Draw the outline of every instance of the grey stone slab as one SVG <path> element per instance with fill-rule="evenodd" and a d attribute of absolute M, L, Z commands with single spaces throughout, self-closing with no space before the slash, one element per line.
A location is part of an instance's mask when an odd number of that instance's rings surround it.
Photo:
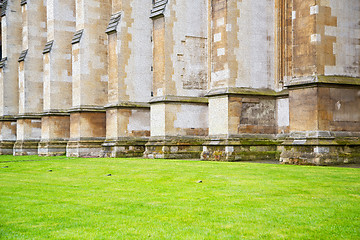
<path fill-rule="evenodd" d="M 74 44 L 79 43 L 83 34 L 84 29 L 82 29 L 80 30 L 75 32 L 74 37 L 73 35 L 72 42 L 70 43 Z"/>
<path fill-rule="evenodd" d="M 1 17 L 5 16 L 6 14 L 6 10 L 8 1 L 6 0 L 5 0 L 2 2 L 1 9 Z"/>
<path fill-rule="evenodd" d="M 110 34 L 116 32 L 116 29 L 120 21 L 121 17 L 121 13 L 119 12 L 114 14 L 113 14 L 110 19 L 109 23 L 105 32 L 105 33 Z"/>
<path fill-rule="evenodd" d="M 4 68 L 7 60 L 7 57 L 3 58 L 0 60 L 0 68 Z"/>
<path fill-rule="evenodd" d="M 28 50 L 27 48 L 26 50 L 24 50 L 22 51 L 18 60 L 18 62 L 21 62 L 25 60 Z"/>
<path fill-rule="evenodd" d="M 50 40 L 52 41 L 47 42 L 44 48 L 43 53 L 44 54 L 51 52 L 52 47 L 54 42 L 54 40 Z"/>
<path fill-rule="evenodd" d="M 150 18 L 155 18 L 163 16 L 164 10 L 165 12 L 166 5 L 168 1 L 169 0 L 161 0 L 163 1 L 159 1 L 153 4 L 153 9 L 151 11 Z"/>

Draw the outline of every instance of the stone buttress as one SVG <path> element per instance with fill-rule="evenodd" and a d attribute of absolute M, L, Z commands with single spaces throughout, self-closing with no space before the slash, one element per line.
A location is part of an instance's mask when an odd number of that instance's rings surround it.
<path fill-rule="evenodd" d="M 0 64 L 0 129 L 1 133 L 0 138 L 0 154 L 13 154 L 13 147 L 16 140 L 16 121 L 15 117 L 18 112 L 18 58 L 21 51 L 21 37 L 22 39 L 21 30 L 21 11 L 20 4 L 16 1 L 3 1 L 1 11 L 1 20 L 2 54 Z"/>
<path fill-rule="evenodd" d="M 153 97 L 150 101 L 151 117 L 151 136 L 149 141 L 146 145 L 145 157 L 152 158 L 199 158 L 204 140 L 208 132 L 207 113 L 207 99 L 203 97 L 207 89 L 207 4 L 205 0 L 192 1 L 180 0 L 155 0 L 150 15 L 153 22 L 153 82 L 152 87 Z"/>
<path fill-rule="evenodd" d="M 17 118 L 17 139 L 14 148 L 14 155 L 27 155 L 38 154 L 38 146 L 41 136 L 41 114 L 43 110 L 43 72 L 42 55 L 43 47 L 46 42 L 46 1 L 40 0 L 34 0 L 30 1 L 21 1 L 21 5 L 22 23 L 22 51 L 18 53 L 19 89 L 19 112 Z"/>
<path fill-rule="evenodd" d="M 100 156 L 102 145 L 106 136 L 106 113 L 104 107 L 107 103 L 108 79 L 108 40 L 105 31 L 110 18 L 111 6 L 110 0 L 78 0 L 76 3 L 76 31 L 72 40 L 72 107 L 70 110 L 70 140 L 67 145 L 67 156 L 73 156 L 77 157 L 86 156 Z"/>
<path fill-rule="evenodd" d="M 103 156 L 116 157 L 127 157 L 142 156 L 145 150 L 145 144 L 148 140 L 150 133 L 150 107 L 148 103 L 151 96 L 152 74 L 152 53 L 151 34 L 152 22 L 148 15 L 151 8 L 151 1 L 145 0 L 118 0 L 112 2 L 112 14 L 106 31 L 109 43 L 108 48 L 108 58 L 109 62 L 108 71 L 109 76 L 108 95 L 108 102 L 106 106 L 106 140 L 103 146 Z"/>
<path fill-rule="evenodd" d="M 293 66 L 292 79 L 288 84 L 290 99 L 290 136 L 283 144 L 284 148 L 281 155 L 280 161 L 284 163 L 297 164 L 311 164 L 322 165 L 360 162 L 360 31 L 360 1 L 317 1 L 313 0 L 309 1 L 293 0 Z"/>
<path fill-rule="evenodd" d="M 209 71 L 210 89 L 206 95 L 209 100 L 209 136 L 204 146 L 201 158 L 205 160 L 231 161 L 244 160 L 272 160 L 278 158 L 279 136 L 286 135 L 288 128 L 288 94 L 283 89 L 282 83 L 285 77 L 285 72 L 277 75 L 274 67 L 285 60 L 275 55 L 275 48 L 280 44 L 285 44 L 278 39 L 279 35 L 274 28 L 282 22 L 278 18 L 285 17 L 280 14 L 284 8 L 277 2 L 265 0 L 251 1 L 215 0 L 209 2 L 209 18 L 210 28 L 208 40 L 210 48 L 209 55 L 210 59 L 208 67 Z M 283 116 L 279 117 L 278 112 L 284 112 Z"/>
<path fill-rule="evenodd" d="M 43 79 L 44 85 L 43 90 L 44 98 L 42 119 L 41 138 L 39 145 L 39 155 L 47 156 L 60 155 L 65 155 L 67 142 L 70 136 L 70 113 L 68 112 L 72 105 L 72 64 L 71 60 L 72 46 L 70 43 L 75 31 L 75 1 L 47 0 L 47 42 L 43 47 Z"/>

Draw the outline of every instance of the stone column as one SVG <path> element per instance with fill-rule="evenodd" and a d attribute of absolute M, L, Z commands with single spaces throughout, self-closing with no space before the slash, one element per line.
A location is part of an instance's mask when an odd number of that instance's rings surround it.
<path fill-rule="evenodd" d="M 39 0 L 34 0 L 32 1 L 21 1 L 22 25 L 22 52 L 17 53 L 21 56 L 18 58 L 19 65 L 18 69 L 19 73 L 19 114 L 17 122 L 17 139 L 14 148 L 14 155 L 23 155 L 38 154 L 38 143 L 41 137 L 41 114 L 43 110 L 43 73 L 42 54 L 43 48 L 46 42 L 46 2 Z"/>
<path fill-rule="evenodd" d="M 18 55 L 21 50 L 21 15 L 20 4 L 15 1 L 3 1 L 1 11 L 1 21 L 2 57 L 0 63 L 0 127 L 1 131 L 0 138 L 0 154 L 13 154 L 13 148 L 16 138 L 16 121 L 15 117 L 18 112 Z"/>
<path fill-rule="evenodd" d="M 106 140 L 103 146 L 103 155 L 113 157 L 127 157 L 142 156 L 145 150 L 145 144 L 148 140 L 150 133 L 150 107 L 148 103 L 150 99 L 151 95 L 152 74 L 151 70 L 152 64 L 152 49 L 151 38 L 152 22 L 148 15 L 151 8 L 151 1 L 145 0 L 117 0 L 112 2 L 112 14 L 106 32 L 108 34 L 109 48 L 108 47 L 109 71 L 108 102 L 106 106 Z"/>
<path fill-rule="evenodd" d="M 66 151 L 66 145 L 70 135 L 70 114 L 68 111 L 72 105 L 72 64 L 71 59 L 72 47 L 71 42 L 75 29 L 75 1 L 47 0 L 47 42 L 43 50 L 43 56 L 44 74 L 43 72 L 44 86 L 43 90 L 44 98 L 44 104 L 42 120 L 41 142 L 39 144 L 39 155 L 49 156 L 54 155 L 64 155 Z"/>
<path fill-rule="evenodd" d="M 281 46 L 276 45 L 275 36 L 275 22 L 280 6 L 275 5 L 275 1 L 261 0 L 254 1 L 220 0 L 209 1 L 209 21 L 211 25 L 209 33 L 210 59 L 209 63 L 210 75 L 210 90 L 206 95 L 209 99 L 209 139 L 204 145 L 202 159 L 225 161 L 250 160 L 272 160 L 277 158 L 277 147 L 279 143 L 277 139 L 279 120 L 277 113 L 288 109 L 287 93 L 282 91 L 282 82 L 285 75 L 279 75 L 275 81 L 275 73 L 276 57 L 275 48 L 281 49 Z M 286 133 L 286 121 L 282 121 L 282 130 Z"/>
<path fill-rule="evenodd" d="M 360 1 L 341 2 L 335 1 L 309 1 L 293 0 L 293 77 L 288 84 L 290 99 L 290 128 L 291 134 L 284 144 L 284 150 L 281 156 L 281 161 L 285 163 L 300 164 L 314 164 L 319 165 L 360 162 L 360 73 L 360 24 Z"/>
<path fill-rule="evenodd" d="M 153 83 L 152 87 L 153 97 L 150 101 L 151 115 L 151 137 L 146 146 L 145 157 L 154 158 L 199 158 L 204 140 L 208 132 L 207 115 L 207 99 L 203 97 L 207 89 L 207 5 L 205 0 L 194 1 L 180 0 L 159 0 L 154 2 L 150 17 L 153 21 Z"/>
<path fill-rule="evenodd" d="M 107 37 L 105 31 L 110 18 L 111 6 L 110 0 L 78 0 L 76 3 L 76 32 L 73 37 L 72 42 L 72 107 L 70 113 L 70 140 L 67 145 L 67 156 L 99 156 L 101 151 L 101 146 L 105 139 L 106 135 L 106 115 L 104 107 L 107 102 L 108 74 L 108 57 L 107 53 L 108 45 Z"/>

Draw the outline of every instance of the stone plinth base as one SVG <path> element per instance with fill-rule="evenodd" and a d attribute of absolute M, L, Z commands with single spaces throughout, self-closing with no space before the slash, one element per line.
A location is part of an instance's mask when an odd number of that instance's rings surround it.
<path fill-rule="evenodd" d="M 33 155 L 37 155 L 38 153 L 38 147 L 39 141 L 33 140 L 25 140 L 23 141 L 16 141 L 13 148 L 13 154 L 14 156 Z"/>
<path fill-rule="evenodd" d="M 278 150 L 279 141 L 272 138 L 230 138 L 226 139 L 222 138 L 212 138 L 204 143 L 203 152 L 202 150 L 201 158 L 202 160 L 219 161 L 240 161 L 263 160 L 275 160 L 279 159 L 280 152 Z"/>
<path fill-rule="evenodd" d="M 0 155 L 13 155 L 13 149 L 16 138 L 16 134 L 17 128 L 16 130 L 17 124 L 16 126 L 17 121 L 12 117 L 14 116 L 1 116 L 0 119 L 0 130 L 1 128 L 0 137 L 1 137 L 0 144 Z"/>
<path fill-rule="evenodd" d="M 288 138 L 283 144 L 283 150 L 281 154 L 280 161 L 285 164 L 310 165 L 332 165 L 352 163 L 360 163 L 360 137 L 352 136 L 347 137 L 331 136 L 326 137 L 318 137 Z"/>
<path fill-rule="evenodd" d="M 1 141 L 0 144 L 0 155 L 13 155 L 13 150 L 15 142 L 16 141 Z"/>
<path fill-rule="evenodd" d="M 67 141 L 42 141 L 39 143 L 38 150 L 38 155 L 41 156 L 58 156 L 65 155 L 66 153 L 66 151 Z"/>
<path fill-rule="evenodd" d="M 135 139 L 133 138 L 122 138 L 124 139 L 114 140 L 109 140 L 105 141 L 102 145 L 102 151 L 101 156 L 104 157 L 127 158 L 125 157 L 142 157 L 145 151 L 145 145 L 148 141 L 148 139 L 144 138 Z"/>
<path fill-rule="evenodd" d="M 144 158 L 155 158 L 176 159 L 199 159 L 202 151 L 202 145 L 206 139 L 199 137 L 152 137 L 146 145 L 146 149 L 144 153 Z"/>
<path fill-rule="evenodd" d="M 101 157 L 102 147 L 103 142 L 104 144 L 104 139 L 94 139 L 92 140 L 83 140 L 77 141 L 71 140 L 67 143 L 66 150 L 66 156 L 69 157 Z"/>

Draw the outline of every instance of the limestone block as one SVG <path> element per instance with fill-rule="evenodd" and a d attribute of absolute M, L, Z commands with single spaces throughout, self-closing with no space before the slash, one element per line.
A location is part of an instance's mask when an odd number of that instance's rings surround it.
<path fill-rule="evenodd" d="M 202 104 L 180 103 L 157 103 L 151 105 L 151 136 L 203 136 L 207 135 L 208 131 L 207 114 L 207 106 Z"/>
<path fill-rule="evenodd" d="M 334 85 L 333 87 L 314 87 L 295 89 L 290 90 L 290 131 L 309 131 L 313 130 L 332 131 L 344 131 L 357 132 L 360 130 L 359 125 L 360 119 L 359 110 L 360 104 L 359 91 L 359 87 L 343 86 L 338 86 Z"/>
<path fill-rule="evenodd" d="M 111 109 L 107 111 L 106 119 L 107 121 L 107 139 L 116 139 L 120 137 L 145 137 L 150 135 L 150 113 L 149 109 Z"/>
<path fill-rule="evenodd" d="M 105 112 L 75 112 L 70 114 L 70 138 L 75 140 L 88 139 L 95 139 L 99 138 L 104 139 L 106 135 L 106 116 Z"/>
<path fill-rule="evenodd" d="M 0 141 L 15 141 L 16 139 L 16 121 L 14 120 L 12 121 L 0 121 Z"/>
<path fill-rule="evenodd" d="M 59 116 L 53 115 L 55 116 L 43 116 L 42 119 L 41 140 L 44 141 L 65 140 L 69 139 L 70 135 L 70 116 Z"/>

